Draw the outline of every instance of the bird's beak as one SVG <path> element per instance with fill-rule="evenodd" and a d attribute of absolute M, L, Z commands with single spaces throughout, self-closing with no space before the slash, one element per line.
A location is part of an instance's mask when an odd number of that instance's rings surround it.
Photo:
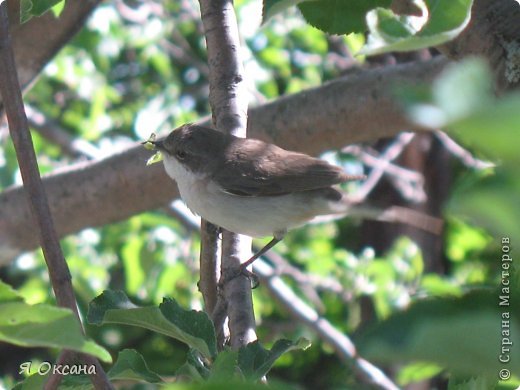
<path fill-rule="evenodd" d="M 160 151 L 163 150 L 164 150 L 164 142 L 162 141 L 150 141 L 154 146 L 155 149 Z"/>

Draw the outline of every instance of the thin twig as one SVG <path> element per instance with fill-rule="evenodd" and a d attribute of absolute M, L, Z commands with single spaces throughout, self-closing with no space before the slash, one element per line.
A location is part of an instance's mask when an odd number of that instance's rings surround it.
<path fill-rule="evenodd" d="M 200 274 L 199 289 L 201 292 L 204 299 L 206 313 L 213 313 L 217 304 L 217 282 L 220 275 L 219 271 L 220 265 L 220 259 L 218 255 L 220 247 L 219 236 L 219 227 L 207 221 L 203 220 L 201 222 L 201 230 L 205 232 L 201 237 L 200 264 Z"/>
<path fill-rule="evenodd" d="M 366 199 L 369 194 L 376 186 L 390 164 L 394 160 L 403 152 L 405 146 L 409 144 L 415 135 L 414 133 L 406 132 L 398 135 L 393 143 L 381 154 L 380 159 L 381 163 L 377 166 L 373 168 L 368 177 L 352 197 L 352 202 L 361 202 Z"/>
<path fill-rule="evenodd" d="M 358 158 L 364 164 L 372 168 L 381 168 L 404 198 L 415 203 L 424 202 L 426 199 L 426 194 L 424 190 L 424 176 L 420 173 L 394 164 L 387 161 L 382 160 L 378 153 L 367 148 L 356 145 L 350 145 L 342 149 L 342 152 L 350 154 Z"/>
<path fill-rule="evenodd" d="M 27 104 L 25 108 L 30 126 L 46 139 L 51 142 L 59 146 L 64 153 L 73 157 L 85 157 L 89 159 L 94 159 L 100 155 L 97 149 L 92 145 L 86 141 L 81 139 L 77 139 L 72 136 L 57 123 L 47 117 L 41 112 L 35 108 Z"/>
<path fill-rule="evenodd" d="M 456 157 L 467 167 L 479 170 L 484 169 L 491 168 L 496 165 L 492 163 L 487 161 L 480 160 L 475 157 L 466 149 L 461 146 L 448 135 L 444 132 L 440 131 L 435 131 L 434 133 L 437 138 L 441 141 L 444 146 L 450 153 Z"/>
<path fill-rule="evenodd" d="M 355 371 L 360 377 L 381 389 L 395 390 L 399 389 L 380 369 L 358 355 L 357 351 L 355 346 L 348 336 L 338 330 L 326 319 L 322 317 L 312 308 L 297 296 L 292 289 L 277 276 L 273 268 L 268 265 L 265 262 L 261 261 L 254 264 L 254 268 L 256 275 L 258 275 L 263 285 L 266 285 L 269 291 L 293 316 L 316 332 L 321 339 L 334 348 L 336 354 L 346 362 L 351 363 Z"/>
<path fill-rule="evenodd" d="M 41 246 L 48 269 L 50 278 L 58 305 L 72 310 L 81 326 L 81 321 L 71 282 L 71 275 L 61 249 L 46 196 L 41 179 L 25 112 L 9 32 L 9 23 L 7 13 L 7 2 L 2 2 L 0 6 L 0 70 L 0 91 L 8 120 L 10 134 L 13 141 L 24 186 L 32 212 L 39 230 Z M 104 372 L 100 370 L 90 377 L 92 382 L 97 389 L 113 388 Z"/>

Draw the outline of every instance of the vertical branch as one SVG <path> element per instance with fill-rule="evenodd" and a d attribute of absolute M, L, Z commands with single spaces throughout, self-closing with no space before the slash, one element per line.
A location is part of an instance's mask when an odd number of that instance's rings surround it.
<path fill-rule="evenodd" d="M 38 227 L 41 245 L 58 305 L 72 310 L 81 324 L 80 318 L 72 286 L 70 273 L 61 249 L 48 203 L 47 198 L 41 179 L 25 112 L 11 42 L 7 12 L 7 2 L 0 2 L 0 92 L 8 121 L 10 134 L 13 141 L 25 191 L 29 201 L 32 213 Z M 83 356 L 85 364 L 96 364 L 96 373 L 90 378 L 97 389 L 112 388 L 98 361 L 91 356 Z"/>
<path fill-rule="evenodd" d="M 213 121 L 217 129 L 242 137 L 246 137 L 247 117 L 247 92 L 244 81 L 244 72 L 239 53 L 240 45 L 237 22 L 232 0 L 199 0 L 207 46 L 209 70 L 210 94 L 209 98 L 213 116 Z M 250 284 L 249 280 L 244 277 L 237 277 L 224 285 L 218 299 L 224 299 L 226 304 L 217 304 L 217 307 L 226 308 L 229 321 L 232 348 L 237 348 L 256 339 L 254 317 Z M 251 239 L 228 232 L 223 232 L 221 275 L 221 280 L 230 280 L 229 274 L 237 270 L 240 264 L 240 259 L 245 257 L 251 248 Z"/>
<path fill-rule="evenodd" d="M 217 301 L 217 291 L 218 255 L 219 246 L 218 243 L 218 227 L 203 219 L 201 221 L 201 238 L 200 261 L 200 273 L 199 290 L 201 291 L 204 301 L 206 312 L 210 314 L 214 312 Z"/>

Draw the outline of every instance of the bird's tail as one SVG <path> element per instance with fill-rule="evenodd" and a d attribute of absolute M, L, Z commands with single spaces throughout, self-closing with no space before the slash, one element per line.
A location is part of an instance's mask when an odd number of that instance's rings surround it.
<path fill-rule="evenodd" d="M 384 208 L 353 202 L 349 200 L 347 195 L 343 194 L 343 198 L 338 202 L 331 202 L 331 210 L 333 210 L 333 214 L 328 216 L 319 216 L 313 221 L 319 222 L 347 217 L 352 217 L 356 218 L 398 223 L 402 223 L 437 235 L 441 233 L 444 222 L 441 218 L 434 217 L 420 211 L 401 206 L 391 206 Z"/>

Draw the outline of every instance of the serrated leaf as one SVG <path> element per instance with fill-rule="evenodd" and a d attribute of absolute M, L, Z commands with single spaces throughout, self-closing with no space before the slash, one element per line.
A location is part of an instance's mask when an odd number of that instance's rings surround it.
<path fill-rule="evenodd" d="M 166 318 L 178 327 L 183 333 L 185 338 L 192 341 L 189 345 L 191 346 L 200 344 L 201 339 L 208 348 L 209 356 L 214 357 L 217 352 L 215 330 L 212 322 L 206 313 L 202 311 L 188 310 L 181 308 L 175 300 L 170 298 L 164 298 L 163 302 L 160 304 L 159 308 L 164 316 Z"/>
<path fill-rule="evenodd" d="M 408 310 L 395 314 L 378 324 L 364 334 L 357 344 L 361 354 L 366 358 L 391 363 L 413 361 L 433 362 L 455 374 L 466 375 L 487 375 L 496 378 L 497 372 L 503 365 L 497 357 L 505 337 L 515 345 L 520 344 L 520 323 L 518 317 L 518 304 L 513 304 L 519 295 L 511 290 L 511 307 L 499 307 L 500 291 L 476 290 L 460 298 L 442 298 L 419 301 L 411 306 Z M 520 351 L 511 348 L 509 368 L 513 373 L 520 374 Z M 509 318 L 505 328 L 503 322 L 506 311 Z"/>
<path fill-rule="evenodd" d="M 68 309 L 45 305 L 29 305 L 23 302 L 8 302 L 0 304 L 0 340 L 16 345 L 28 347 L 47 347 L 72 350 L 90 354 L 106 362 L 111 362 L 111 356 L 106 350 L 92 341 L 86 339 L 82 332 L 79 324 L 73 313 Z"/>
<path fill-rule="evenodd" d="M 310 346 L 310 342 L 303 338 L 301 338 L 295 342 L 283 339 L 276 341 L 271 350 L 267 350 L 261 346 L 258 341 L 253 342 L 244 347 L 239 350 L 238 361 L 239 367 L 247 378 L 254 381 L 259 379 L 266 375 L 278 358 L 283 354 L 292 350 L 299 349 L 305 350 Z"/>
<path fill-rule="evenodd" d="M 115 323 L 142 327 L 172 337 L 185 343 L 198 351 L 207 358 L 213 358 L 216 354 L 216 337 L 212 323 L 206 313 L 183 309 L 172 299 L 165 299 L 160 306 L 138 307 L 132 303 L 122 291 L 113 291 L 107 290 L 97 297 L 90 303 L 87 318 L 90 323 L 100 325 L 110 323 Z"/>
<path fill-rule="evenodd" d="M 390 5 L 391 1 L 387 0 L 319 0 L 315 1 L 307 1 L 297 4 L 306 21 L 311 25 L 329 34 L 338 34 L 361 33 L 366 31 L 365 16 L 368 11 L 376 7 L 386 7 Z"/>
<path fill-rule="evenodd" d="M 232 380 L 237 376 L 238 368 L 238 351 L 225 350 L 218 353 L 216 358 L 211 367 L 209 379 L 214 382 L 228 382 Z"/>
<path fill-rule="evenodd" d="M 372 55 L 395 51 L 411 51 L 439 45 L 453 39 L 459 35 L 469 23 L 471 15 L 472 0 L 415 0 L 416 5 L 423 10 L 423 17 L 395 15 L 390 9 L 376 8 L 367 13 L 366 19 L 369 30 L 367 43 L 358 54 Z M 429 18 L 424 24 L 425 17 Z"/>
<path fill-rule="evenodd" d="M 448 386 L 448 390 L 481 390 L 496 389 L 497 381 L 494 377 L 493 379 L 483 376 L 462 377 L 458 377 L 454 375 L 450 375 Z"/>

